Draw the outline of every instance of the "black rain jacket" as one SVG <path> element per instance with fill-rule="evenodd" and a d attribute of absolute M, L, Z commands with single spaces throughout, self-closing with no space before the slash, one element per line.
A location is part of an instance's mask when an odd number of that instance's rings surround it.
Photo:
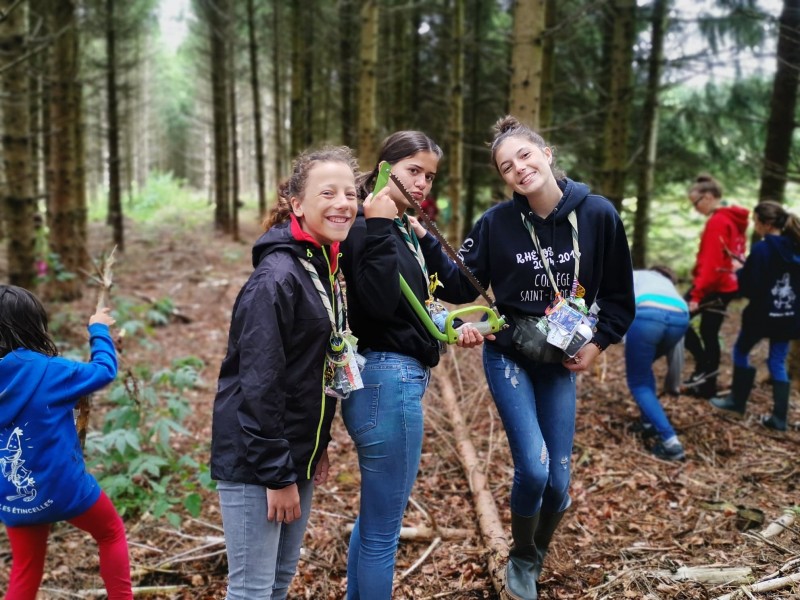
<path fill-rule="evenodd" d="M 330 426 L 335 413 L 335 399 L 324 394 L 323 374 L 325 355 L 332 329 L 329 316 L 311 279 L 298 257 L 306 258 L 314 266 L 329 297 L 333 296 L 329 274 L 337 269 L 338 244 L 322 248 L 303 232 L 293 218 L 291 223 L 278 224 L 262 235 L 253 248 L 254 271 L 240 292 L 234 304 L 226 356 L 222 362 L 213 411 L 211 458 L 211 477 L 216 480 L 253 484 L 279 489 L 313 477 L 315 466 L 330 440 Z"/>

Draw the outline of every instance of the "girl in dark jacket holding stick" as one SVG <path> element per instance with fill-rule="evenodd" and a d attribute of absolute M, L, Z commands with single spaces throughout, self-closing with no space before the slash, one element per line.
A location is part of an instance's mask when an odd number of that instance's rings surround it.
<path fill-rule="evenodd" d="M 356 447 L 361 475 L 361 492 L 359 512 L 350 540 L 347 570 L 347 600 L 390 600 L 396 552 L 404 513 L 419 467 L 423 436 L 422 398 L 428 385 L 431 368 L 439 363 L 440 344 L 427 330 L 401 291 L 400 274 L 423 306 L 431 298 L 432 283 L 416 237 L 405 213 L 410 204 L 392 181 L 377 194 L 371 194 L 382 161 L 389 163 L 393 172 L 418 203 L 430 192 L 441 155 L 438 145 L 420 131 L 400 131 L 391 135 L 383 142 L 375 169 L 361 180 L 361 192 L 367 199 L 343 247 L 342 267 L 346 280 L 352 327 L 367 363 L 362 374 L 364 388 L 355 392 L 343 403 L 342 417 Z M 458 346 L 469 347 L 482 343 L 483 338 L 474 328 L 466 327 L 459 336 Z"/>
<path fill-rule="evenodd" d="M 227 354 L 222 362 L 213 416 L 211 460 L 211 475 L 217 481 L 227 549 L 229 573 L 227 600 L 280 600 L 286 597 L 296 566 L 309 514 L 313 487 L 326 481 L 328 467 L 327 448 L 336 400 L 330 394 L 330 358 L 347 334 L 342 290 L 337 279 L 339 248 L 354 221 L 357 212 L 356 165 L 349 148 L 325 148 L 302 155 L 295 161 L 292 176 L 279 188 L 279 203 L 253 250 L 254 271 L 238 295 L 233 310 Z"/>
<path fill-rule="evenodd" d="M 756 206 L 753 218 L 756 232 L 764 238 L 754 245 L 742 268 L 737 272 L 740 294 L 750 300 L 742 315 L 741 328 L 733 350 L 734 373 L 731 392 L 728 396 L 713 398 L 710 402 L 716 407 L 743 415 L 755 379 L 756 369 L 749 365 L 748 354 L 763 337 L 769 339 L 769 353 L 767 363 L 772 381 L 774 404 L 772 414 L 762 418 L 762 423 L 771 429 L 786 430 L 790 390 L 790 382 L 786 367 L 790 340 L 800 338 L 800 218 L 786 211 L 782 205 L 773 201 L 763 201 Z"/>
<path fill-rule="evenodd" d="M 608 345 L 619 342 L 635 316 L 631 261 L 626 236 L 619 216 L 609 201 L 554 169 L 552 151 L 538 134 L 509 115 L 497 122 L 491 159 L 505 183 L 514 191 L 512 199 L 490 208 L 477 222 L 460 249 L 464 261 L 484 287 L 492 286 L 500 312 L 523 321 L 526 317 L 542 317 L 553 301 L 568 299 L 575 305 L 591 306 L 595 301 L 600 309 L 593 338 L 570 358 L 560 351 L 541 355 L 557 362 L 546 362 L 524 355 L 514 340 L 514 328 L 496 334 L 496 341 L 484 345 L 484 367 L 488 384 L 506 431 L 514 463 L 514 477 L 510 500 L 513 543 L 506 572 L 506 590 L 511 598 L 530 600 L 538 597 L 537 582 L 549 544 L 562 516 L 571 503 L 568 491 L 576 405 L 576 373 L 586 370 Z M 439 242 L 419 228 L 420 241 L 431 269 L 444 282 L 439 295 L 446 301 L 461 303 L 473 301 L 478 293 L 442 252 Z"/>

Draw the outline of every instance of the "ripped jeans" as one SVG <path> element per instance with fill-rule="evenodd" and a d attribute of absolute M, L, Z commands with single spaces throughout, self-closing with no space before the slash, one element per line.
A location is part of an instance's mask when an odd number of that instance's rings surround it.
<path fill-rule="evenodd" d="M 532 516 L 541 510 L 548 513 L 560 513 L 569 506 L 570 465 L 575 427 L 576 401 L 575 375 L 560 364 L 533 363 L 521 357 L 513 359 L 490 344 L 485 344 L 483 355 L 484 368 L 489 388 L 504 426 L 514 464 L 514 475 L 510 504 L 512 512 L 521 516 Z"/>

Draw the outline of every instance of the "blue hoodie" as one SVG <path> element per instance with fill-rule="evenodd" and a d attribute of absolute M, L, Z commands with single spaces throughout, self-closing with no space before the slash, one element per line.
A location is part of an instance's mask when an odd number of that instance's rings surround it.
<path fill-rule="evenodd" d="M 26 526 L 68 520 L 85 512 L 97 501 L 101 490 L 96 480 L 86 469 L 73 417 L 73 408 L 80 398 L 109 384 L 117 374 L 117 363 L 115 350 L 107 325 L 97 323 L 89 326 L 91 353 L 91 362 L 84 363 L 48 356 L 25 349 L 13 350 L 0 360 L 0 521 L 9 526 Z"/>
<path fill-rule="evenodd" d="M 564 196 L 545 219 L 533 213 L 525 197 L 515 193 L 512 199 L 493 206 L 479 220 L 463 243 L 459 253 L 466 265 L 486 288 L 491 285 L 500 313 L 513 314 L 542 315 L 555 294 L 528 230 L 522 222 L 523 215 L 532 223 L 562 295 L 569 296 L 574 276 L 574 257 L 571 226 L 568 220 L 568 214 L 574 210 L 577 216 L 580 259 L 579 282 L 586 290 L 584 298 L 588 307 L 595 301 L 600 309 L 595 340 L 603 348 L 620 341 L 634 318 L 635 306 L 630 251 L 622 223 L 612 204 L 602 196 L 590 194 L 588 186 L 565 178 L 558 182 Z M 426 235 L 420 240 L 430 272 L 437 272 L 444 286 L 436 292 L 445 301 L 456 303 L 471 302 L 479 294 L 442 252 L 438 241 L 431 235 Z M 512 350 L 511 332 L 510 328 L 497 334 L 495 344 L 506 350 Z"/>
<path fill-rule="evenodd" d="M 737 273 L 740 294 L 750 300 L 742 315 L 742 329 L 758 332 L 764 337 L 779 341 L 785 341 L 800 338 L 800 252 L 791 239 L 783 235 L 767 235 L 764 239 L 754 244 L 744 266 Z"/>

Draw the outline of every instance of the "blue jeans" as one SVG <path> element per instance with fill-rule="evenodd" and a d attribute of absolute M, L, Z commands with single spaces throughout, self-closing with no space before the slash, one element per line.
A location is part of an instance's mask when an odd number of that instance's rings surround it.
<path fill-rule="evenodd" d="M 483 361 L 486 378 L 505 430 L 514 463 L 514 475 L 510 504 L 512 512 L 521 516 L 532 516 L 540 510 L 549 513 L 563 512 L 571 503 L 568 492 L 575 423 L 576 399 L 575 375 L 560 364 L 533 363 L 522 358 L 516 360 L 504 354 L 490 344 L 484 344 Z M 555 467 L 551 468 L 554 459 Z"/>
<path fill-rule="evenodd" d="M 359 513 L 350 539 L 347 570 L 347 600 L 390 600 L 392 592 L 392 580 L 403 515 L 418 471 L 423 437 L 423 422 L 422 397 L 428 385 L 430 370 L 414 359 L 401 354 L 385 352 L 366 352 L 366 365 L 362 373 L 364 388 L 353 393 L 341 403 L 343 420 L 356 446 L 361 476 L 361 492 Z"/>
<path fill-rule="evenodd" d="M 776 382 L 788 382 L 789 378 L 786 368 L 786 361 L 789 351 L 789 342 L 769 339 L 769 350 L 767 364 L 772 380 Z M 744 326 L 740 331 L 733 349 L 733 366 L 746 368 L 750 366 L 748 356 L 752 349 L 764 336 L 748 327 Z"/>
<path fill-rule="evenodd" d="M 289 524 L 283 524 L 267 520 L 267 499 L 265 486 L 219 481 L 217 485 L 220 501 L 229 570 L 226 600 L 282 600 L 286 598 L 289 586 L 294 576 L 310 511 L 314 485 L 309 479 L 297 482 L 301 506 L 301 518 Z"/>
<path fill-rule="evenodd" d="M 636 308 L 636 316 L 626 335 L 625 348 L 626 374 L 628 386 L 642 414 L 644 422 L 652 424 L 663 441 L 676 434 L 657 397 L 655 376 L 652 367 L 654 361 L 670 352 L 682 339 L 689 326 L 689 313 L 666 310 L 649 306 L 641 306 Z"/>

